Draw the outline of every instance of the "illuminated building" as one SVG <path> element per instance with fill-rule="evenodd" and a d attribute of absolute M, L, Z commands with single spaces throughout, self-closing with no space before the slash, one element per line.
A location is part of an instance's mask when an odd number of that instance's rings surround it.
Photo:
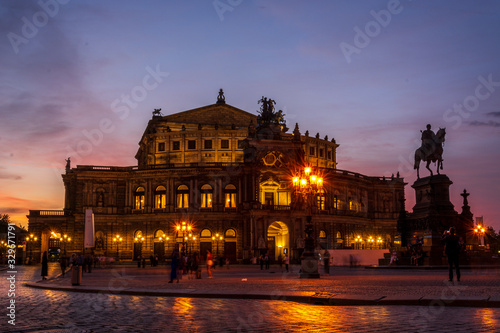
<path fill-rule="evenodd" d="M 226 104 L 221 90 L 216 104 L 164 116 L 156 109 L 140 140 L 136 167 L 81 165 L 72 168 L 68 166 L 63 178 L 65 189 L 65 209 L 60 211 L 29 210 L 29 231 L 41 236 L 41 251 L 48 249 L 51 232 L 70 235 L 74 240 L 67 245 L 69 251 L 81 251 L 83 247 L 84 217 L 85 209 L 93 209 L 95 224 L 95 253 L 113 256 L 117 251 L 113 239 L 118 233 L 123 239 L 119 246 L 120 260 L 131 260 L 139 255 L 146 257 L 155 254 L 168 257 L 173 249 L 186 242 L 192 251 L 217 250 L 233 262 L 242 262 L 268 250 L 272 259 L 288 252 L 293 262 L 298 259 L 304 247 L 304 233 L 307 212 L 297 201 L 293 194 L 291 173 L 306 164 L 324 176 L 324 190 L 316 196 L 316 202 L 312 210 L 316 248 L 369 248 L 369 244 L 356 242 L 356 237 L 381 239 L 379 248 L 387 248 L 393 244 L 405 183 L 401 177 L 374 177 L 337 169 L 337 143 L 328 137 L 310 136 L 308 132 L 301 134 L 298 125 L 288 134 L 282 111 L 274 111 L 274 101 L 262 98 L 260 114 L 256 115 Z M 192 225 L 191 239 L 184 239 L 175 228 L 184 220 Z"/>

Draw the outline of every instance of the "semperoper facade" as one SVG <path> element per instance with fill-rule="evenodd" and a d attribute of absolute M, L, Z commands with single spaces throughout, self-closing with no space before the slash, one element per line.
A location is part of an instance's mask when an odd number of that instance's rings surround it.
<path fill-rule="evenodd" d="M 282 111 L 275 111 L 275 101 L 263 97 L 260 101 L 260 112 L 256 115 L 226 104 L 222 88 L 215 104 L 164 116 L 159 109 L 155 110 L 140 141 L 136 156 L 137 166 L 122 167 L 112 166 L 78 165 L 72 168 L 68 161 L 63 179 L 65 188 L 65 209 L 60 211 L 29 210 L 29 231 L 40 236 L 37 252 L 65 247 L 67 251 L 81 252 L 83 248 L 85 209 L 92 209 L 95 223 L 95 254 L 117 256 L 124 261 L 155 254 L 167 258 L 174 248 L 183 242 L 188 251 L 199 251 L 204 255 L 206 248 L 235 262 L 242 262 L 267 251 L 272 258 L 288 252 L 293 262 L 299 259 L 304 247 L 305 208 L 292 192 L 292 178 L 294 171 L 307 164 L 322 174 L 325 180 L 324 191 L 317 196 L 313 211 L 314 235 L 317 248 L 337 249 L 342 248 L 389 248 L 395 244 L 397 220 L 404 200 L 404 181 L 399 175 L 390 177 L 375 177 L 337 169 L 337 143 L 328 137 L 310 136 L 308 131 L 301 135 L 298 124 L 290 134 Z M 192 225 L 191 235 L 176 229 L 182 222 Z M 60 239 L 64 233 L 73 241 L 63 245 Z M 114 239 L 118 234 L 122 241 Z"/>

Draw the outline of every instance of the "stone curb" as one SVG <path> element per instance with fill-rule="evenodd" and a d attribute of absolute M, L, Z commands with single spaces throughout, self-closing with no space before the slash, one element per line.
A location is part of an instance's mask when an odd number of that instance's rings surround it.
<path fill-rule="evenodd" d="M 500 298 L 496 297 L 463 297 L 454 299 L 444 300 L 438 297 L 426 296 L 419 297 L 397 296 L 366 297 L 356 295 L 346 296 L 338 296 L 326 293 L 313 293 L 309 295 L 300 295 L 296 293 L 288 292 L 280 292 L 273 295 L 254 293 L 253 292 L 245 293 L 197 292 L 196 290 L 186 291 L 170 291 L 158 290 L 154 291 L 145 289 L 125 289 L 113 291 L 108 288 L 103 288 L 95 287 L 93 288 L 74 286 L 63 287 L 55 285 L 43 285 L 32 283 L 23 283 L 24 286 L 32 288 L 62 291 L 88 293 L 97 293 L 118 295 L 170 297 L 208 298 L 231 299 L 277 300 L 282 301 L 289 301 L 319 305 L 342 306 L 372 306 L 377 305 L 381 306 L 392 305 L 423 306 L 477 307 L 490 308 L 500 308 Z"/>

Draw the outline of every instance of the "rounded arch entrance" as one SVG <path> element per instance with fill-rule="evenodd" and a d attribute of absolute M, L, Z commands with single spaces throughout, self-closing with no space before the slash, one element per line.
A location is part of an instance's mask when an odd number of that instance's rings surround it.
<path fill-rule="evenodd" d="M 271 260 L 277 260 L 280 254 L 283 258 L 285 254 L 289 253 L 290 246 L 289 245 L 289 229 L 285 223 L 280 221 L 276 221 L 269 225 L 267 232 L 268 255 L 269 255 Z"/>

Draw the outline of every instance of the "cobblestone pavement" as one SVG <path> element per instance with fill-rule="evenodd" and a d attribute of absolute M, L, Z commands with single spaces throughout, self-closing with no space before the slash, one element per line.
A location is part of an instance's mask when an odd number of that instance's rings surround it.
<path fill-rule="evenodd" d="M 127 296 L 98 293 L 78 293 L 27 288 L 21 284 L 39 279 L 40 266 L 20 267 L 16 276 L 16 326 L 8 325 L 7 309 L 9 285 L 6 272 L 1 272 L 0 288 L 5 291 L 1 298 L 2 318 L 1 331 L 16 332 L 137 332 L 143 331 L 154 332 L 354 332 L 498 332 L 500 328 L 500 310 L 491 308 L 445 307 L 435 304 L 431 306 L 323 306 L 278 300 L 224 299 L 136 296 Z M 231 273 L 215 270 L 214 279 L 183 280 L 178 284 L 165 284 L 171 288 L 192 288 L 192 283 L 198 283 L 197 288 L 233 289 L 233 286 L 224 286 L 223 282 L 241 280 L 240 276 L 246 275 L 250 283 L 254 278 L 262 283 L 283 280 L 283 277 L 265 279 L 261 276 L 272 273 L 246 271 L 243 267 Z M 113 274 L 120 277 L 117 281 L 128 281 L 128 288 L 138 283 L 149 282 L 144 288 L 158 287 L 157 281 L 168 271 L 163 268 L 148 268 L 143 271 L 131 268 L 124 271 L 119 268 L 98 270 L 83 277 L 89 284 L 94 273 L 94 282 L 105 281 L 103 276 Z M 372 284 L 378 289 L 382 283 L 374 277 L 380 276 L 391 277 L 396 281 L 398 276 L 407 277 L 406 272 L 390 273 L 351 272 L 347 271 L 339 272 L 337 277 L 345 282 L 353 280 L 353 274 L 360 274 L 365 284 Z M 470 272 L 463 276 L 475 281 L 483 281 L 484 286 L 479 286 L 480 290 L 491 291 L 498 287 L 498 274 L 495 282 L 488 283 L 496 273 L 482 274 Z M 422 275 L 423 285 L 430 284 L 433 280 L 429 276 L 439 279 L 442 272 L 414 272 L 408 276 Z M 300 282 L 306 290 L 316 283 L 316 288 L 335 277 L 329 277 L 313 282 Z M 48 275 L 54 277 L 58 269 L 51 264 Z M 48 282 L 66 284 L 69 280 L 60 278 Z M 358 282 L 354 282 L 346 288 L 356 286 Z M 233 278 L 222 276 L 232 274 Z M 118 285 L 107 287 L 122 288 Z"/>

